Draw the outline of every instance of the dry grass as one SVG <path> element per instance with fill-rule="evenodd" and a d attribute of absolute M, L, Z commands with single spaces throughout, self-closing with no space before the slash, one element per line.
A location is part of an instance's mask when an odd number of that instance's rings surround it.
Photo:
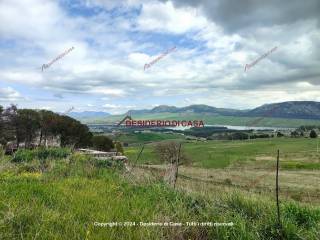
<path fill-rule="evenodd" d="M 206 169 L 202 168 L 179 166 L 179 176 L 177 186 L 189 191 L 196 192 L 206 195 L 216 195 L 218 190 L 221 194 L 236 190 L 242 191 L 245 194 L 249 193 L 260 194 L 270 197 L 274 197 L 275 181 L 275 168 L 271 168 L 267 170 L 257 169 L 253 169 L 249 167 L 241 169 L 240 168 L 234 169 Z M 320 205 L 320 188 L 319 184 L 320 180 L 320 171 L 318 170 L 311 171 L 303 170 L 298 171 L 280 170 L 280 196 L 284 199 L 293 199 L 302 202 Z M 145 169 L 152 170 L 152 175 L 156 175 L 158 169 L 158 176 L 166 169 L 166 165 L 151 165 L 142 167 Z"/>

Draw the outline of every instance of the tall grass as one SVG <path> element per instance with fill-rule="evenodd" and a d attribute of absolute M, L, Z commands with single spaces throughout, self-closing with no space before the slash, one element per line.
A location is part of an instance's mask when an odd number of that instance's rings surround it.
<path fill-rule="evenodd" d="M 320 209 L 298 204 L 294 202 L 281 203 L 283 229 L 279 232 L 276 225 L 275 205 L 266 198 L 251 198 L 240 193 L 236 192 L 229 194 L 217 194 L 214 199 L 210 199 L 182 191 L 175 191 L 159 181 L 139 184 L 131 184 L 128 178 L 124 177 L 122 168 L 111 163 L 98 162 L 94 159 L 80 154 L 72 154 L 69 158 L 61 159 L 51 159 L 52 165 L 48 171 L 16 171 L 24 164 L 20 162 L 13 162 L 0 169 L 0 239 L 266 239 L 279 239 L 280 234 L 286 239 L 319 239 Z M 140 222 L 178 222 L 182 223 L 191 222 L 233 222 L 233 226 L 210 227 L 206 226 L 156 227 L 146 227 L 138 226 Z M 95 226 L 95 222 L 105 223 L 112 222 L 128 222 L 135 222 L 137 226 L 115 227 L 105 227 Z M 35 163 L 33 159 L 29 164 Z"/>

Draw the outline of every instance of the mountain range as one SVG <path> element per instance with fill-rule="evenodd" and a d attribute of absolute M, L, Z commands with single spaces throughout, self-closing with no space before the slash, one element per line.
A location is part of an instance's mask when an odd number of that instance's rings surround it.
<path fill-rule="evenodd" d="M 208 125 L 221 125 L 244 126 L 261 126 L 284 127 L 298 127 L 304 125 L 320 125 L 320 102 L 308 101 L 290 101 L 278 103 L 266 104 L 256 108 L 243 110 L 224 108 L 218 108 L 206 105 L 192 105 L 184 107 L 179 107 L 163 105 L 158 106 L 151 109 L 131 110 L 124 114 L 114 115 L 104 112 L 87 111 L 85 112 L 71 112 L 66 114 L 86 124 L 115 124 L 122 120 L 126 115 L 130 115 L 134 119 L 138 120 L 149 119 L 156 119 L 163 120 L 167 119 L 182 120 L 203 120 Z"/>
<path fill-rule="evenodd" d="M 308 101 L 290 101 L 286 102 L 267 104 L 261 106 L 253 109 L 243 110 L 232 109 L 224 108 L 218 108 L 206 105 L 192 105 L 185 107 L 180 108 L 173 106 L 161 105 L 149 110 L 131 110 L 127 112 L 127 115 L 153 114 L 160 113 L 195 113 L 217 115 L 227 116 L 246 117 L 264 117 L 283 118 L 306 119 L 320 119 L 320 102 Z"/>

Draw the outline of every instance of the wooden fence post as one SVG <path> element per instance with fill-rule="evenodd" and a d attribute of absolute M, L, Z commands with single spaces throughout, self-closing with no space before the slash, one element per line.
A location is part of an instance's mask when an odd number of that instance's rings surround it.
<path fill-rule="evenodd" d="M 280 156 L 279 151 L 279 149 L 278 148 L 277 155 L 277 161 L 276 178 L 276 195 L 277 211 L 278 228 L 279 229 L 280 239 L 282 239 L 282 232 L 281 221 L 280 214 L 279 197 L 279 154 Z"/>
<path fill-rule="evenodd" d="M 180 159 L 181 143 L 179 145 L 178 155 L 177 158 L 175 162 L 176 167 L 175 168 L 175 173 L 174 182 L 173 186 L 175 190 L 175 188 L 178 176 L 178 170 Z"/>
<path fill-rule="evenodd" d="M 133 163 L 134 168 L 137 163 L 144 149 L 145 145 L 143 145 L 140 151 L 134 164 Z"/>

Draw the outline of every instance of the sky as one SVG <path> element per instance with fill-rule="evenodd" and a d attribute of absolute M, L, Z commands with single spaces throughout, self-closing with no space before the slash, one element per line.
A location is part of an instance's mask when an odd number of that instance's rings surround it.
<path fill-rule="evenodd" d="M 260 0 L 72 0 L 0 0 L 0 105 L 18 104 L 18 108 L 46 109 L 58 112 L 64 112 L 71 108 L 75 111 L 103 111 L 113 114 L 122 114 L 131 109 L 150 109 L 159 105 L 168 105 L 180 107 L 196 104 L 205 104 L 216 107 L 240 109 L 249 109 L 268 103 L 288 101 L 320 101 L 320 0 Z M 254 61 L 277 46 L 277 49 L 262 59 L 245 72 L 244 66 Z M 50 62 L 73 46 L 74 49 L 42 71 L 41 66 Z M 152 61 L 172 48 L 174 48 L 150 67 L 144 70 L 144 65 Z"/>

